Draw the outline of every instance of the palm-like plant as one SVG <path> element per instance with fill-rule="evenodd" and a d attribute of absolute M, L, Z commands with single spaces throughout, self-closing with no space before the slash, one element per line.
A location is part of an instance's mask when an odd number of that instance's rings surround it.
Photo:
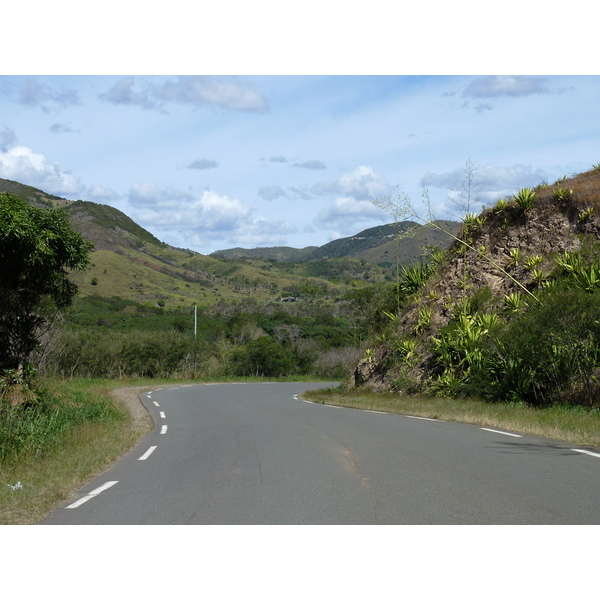
<path fill-rule="evenodd" d="M 524 265 L 526 269 L 531 270 L 535 269 L 538 266 L 543 262 L 543 257 L 540 255 L 531 255 L 524 261 Z"/>
<path fill-rule="evenodd" d="M 504 298 L 503 301 L 508 310 L 515 312 L 522 308 L 526 303 L 523 299 L 522 293 L 517 292 L 507 294 Z"/>
<path fill-rule="evenodd" d="M 513 197 L 517 205 L 521 209 L 522 213 L 528 212 L 532 207 L 535 201 L 536 193 L 533 189 L 529 188 L 523 188 L 514 195 Z"/>
<path fill-rule="evenodd" d="M 514 266 L 518 266 L 519 263 L 521 259 L 521 252 L 519 248 L 512 248 L 509 252 L 509 260 L 507 266 L 510 267 Z"/>

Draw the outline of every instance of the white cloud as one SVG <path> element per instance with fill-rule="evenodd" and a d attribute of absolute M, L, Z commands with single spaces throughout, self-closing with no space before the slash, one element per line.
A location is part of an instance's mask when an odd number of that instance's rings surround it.
<path fill-rule="evenodd" d="M 281 186 L 277 185 L 273 185 L 269 186 L 260 187 L 258 191 L 258 196 L 263 199 L 268 201 L 272 201 L 280 197 L 287 198 L 288 196 L 285 190 Z"/>
<path fill-rule="evenodd" d="M 307 160 L 309 161 L 298 162 L 291 165 L 294 167 L 312 170 L 323 170 L 327 168 L 325 162 L 318 160 Z"/>
<path fill-rule="evenodd" d="M 180 76 L 174 81 L 168 81 L 156 89 L 155 96 L 164 100 L 196 105 L 211 105 L 230 110 L 253 111 L 263 112 L 268 110 L 268 102 L 250 83 L 239 77 L 185 76 Z"/>
<path fill-rule="evenodd" d="M 346 196 L 337 198 L 331 204 L 319 212 L 314 222 L 315 226 L 320 229 L 334 229 L 343 232 L 356 232 L 361 223 L 376 220 L 384 220 L 384 213 L 371 202 L 366 200 L 361 200 L 351 197 Z"/>
<path fill-rule="evenodd" d="M 113 104 L 118 104 L 139 106 L 145 109 L 151 109 L 158 108 L 158 104 L 150 98 L 150 92 L 147 90 L 140 92 L 134 91 L 135 77 L 128 76 L 121 79 L 112 86 L 107 93 L 100 94 L 98 98 Z"/>
<path fill-rule="evenodd" d="M 13 146 L 0 153 L 0 177 L 16 181 L 23 184 L 32 186 L 52 194 L 72 197 L 85 192 L 85 187 L 80 180 L 67 171 L 63 170 L 59 163 L 49 164 L 44 155 L 34 153 L 30 148 L 23 146 Z"/>
<path fill-rule="evenodd" d="M 499 198 L 508 197 L 524 187 L 534 187 L 544 181 L 548 175 L 543 169 L 537 168 L 533 169 L 531 165 L 516 164 L 510 167 L 487 165 L 474 167 L 471 187 L 472 199 L 477 197 L 482 204 L 489 206 L 496 203 Z M 445 173 L 440 173 L 427 172 L 421 180 L 421 185 L 425 188 L 437 188 L 446 190 L 446 201 L 437 200 L 432 208 L 435 218 L 462 218 L 461 207 L 464 203 L 459 194 L 466 195 L 464 187 L 467 183 L 464 166 Z M 473 205 L 470 212 L 478 212 L 483 206 Z"/>
<path fill-rule="evenodd" d="M 82 199 L 98 203 L 112 204 L 120 199 L 119 194 L 115 191 L 99 184 L 94 184 L 87 187 Z"/>
<path fill-rule="evenodd" d="M 41 107 L 43 111 L 48 112 L 53 109 L 62 109 L 81 104 L 78 92 L 74 90 L 69 90 L 55 91 L 47 85 L 41 83 L 30 77 L 19 90 L 17 103 L 27 106 L 37 106 Z"/>
<path fill-rule="evenodd" d="M 338 195 L 350 196 L 357 199 L 366 200 L 373 200 L 380 196 L 388 194 L 391 189 L 389 185 L 382 176 L 376 173 L 374 169 L 368 166 L 360 166 L 349 173 L 345 173 L 335 181 L 323 182 L 315 185 L 311 188 L 314 193 L 320 195 Z"/>
<path fill-rule="evenodd" d="M 205 158 L 201 158 L 196 160 L 189 164 L 187 168 L 191 169 L 202 170 L 214 168 L 218 168 L 218 162 L 212 159 Z"/>
<path fill-rule="evenodd" d="M 225 77 L 207 76 L 180 76 L 175 79 L 168 80 L 159 85 L 148 85 L 140 90 L 134 89 L 136 82 L 134 77 L 128 76 L 119 80 L 105 93 L 98 95 L 101 99 L 114 104 L 135 105 L 147 109 L 155 109 L 162 110 L 166 104 L 171 103 L 187 104 L 198 107 L 203 106 L 210 106 L 235 111 L 267 112 L 269 108 L 268 102 L 264 96 L 254 88 L 252 84 L 240 77 L 229 76 Z"/>
<path fill-rule="evenodd" d="M 524 187 L 533 187 L 541 183 L 547 176 L 546 172 L 539 168 L 534 168 L 530 165 L 516 164 L 510 167 L 494 166 L 495 165 L 475 166 L 473 172 L 472 190 L 481 188 L 480 196 L 482 200 L 495 202 L 499 198 L 511 194 Z M 427 188 L 432 187 L 450 190 L 461 190 L 465 182 L 465 170 L 463 166 L 448 172 L 440 174 L 427 172 L 421 180 L 421 185 Z"/>
<path fill-rule="evenodd" d="M 516 96 L 525 96 L 549 92 L 545 86 L 546 79 L 542 77 L 518 76 L 484 76 L 472 81 L 463 92 L 463 96 L 479 97 Z"/>

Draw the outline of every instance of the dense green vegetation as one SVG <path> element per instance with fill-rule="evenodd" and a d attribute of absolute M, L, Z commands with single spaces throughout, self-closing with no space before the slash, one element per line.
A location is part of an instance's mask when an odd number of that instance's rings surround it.
<path fill-rule="evenodd" d="M 22 370 L 37 341 L 38 331 L 54 310 L 69 306 L 77 293 L 77 287 L 69 280 L 67 269 L 82 269 L 88 264 L 88 253 L 92 245 L 71 228 L 65 213 L 59 209 L 41 209 L 31 206 L 13 194 L 0 193 L 0 373 L 4 370 Z"/>

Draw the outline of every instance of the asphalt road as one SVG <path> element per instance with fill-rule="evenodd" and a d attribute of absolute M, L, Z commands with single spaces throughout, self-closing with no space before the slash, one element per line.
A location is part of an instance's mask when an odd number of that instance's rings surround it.
<path fill-rule="evenodd" d="M 324 387 L 320 383 L 258 383 L 183 386 L 156 390 L 140 397 L 157 424 L 138 446 L 39 523 L 46 524 L 600 524 L 600 453 L 550 440 L 462 424 L 313 404 L 298 398 L 304 389 Z"/>

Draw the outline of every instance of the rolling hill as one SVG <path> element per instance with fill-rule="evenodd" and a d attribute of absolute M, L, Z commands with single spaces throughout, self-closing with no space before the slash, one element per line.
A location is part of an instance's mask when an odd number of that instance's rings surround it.
<path fill-rule="evenodd" d="M 73 273 L 72 277 L 84 296 L 116 297 L 167 307 L 188 307 L 195 303 L 202 307 L 208 308 L 223 300 L 255 299 L 260 302 L 275 300 L 288 296 L 311 298 L 319 297 L 323 301 L 330 301 L 343 294 L 349 284 L 362 281 L 374 283 L 393 279 L 396 255 L 395 228 L 391 224 L 368 229 L 354 236 L 333 241 L 323 246 L 300 249 L 282 247 L 247 250 L 237 248 L 217 252 L 209 256 L 170 246 L 162 242 L 119 210 L 111 206 L 84 201 L 71 201 L 10 180 L 0 179 L 0 192 L 10 192 L 39 207 L 61 207 L 67 211 L 72 227 L 94 243 L 90 268 L 83 273 Z M 426 255 L 426 246 L 448 246 L 451 240 L 439 232 L 410 222 L 400 223 L 399 258 L 401 264 L 413 262 Z M 459 224 L 449 223 L 456 230 Z"/>

